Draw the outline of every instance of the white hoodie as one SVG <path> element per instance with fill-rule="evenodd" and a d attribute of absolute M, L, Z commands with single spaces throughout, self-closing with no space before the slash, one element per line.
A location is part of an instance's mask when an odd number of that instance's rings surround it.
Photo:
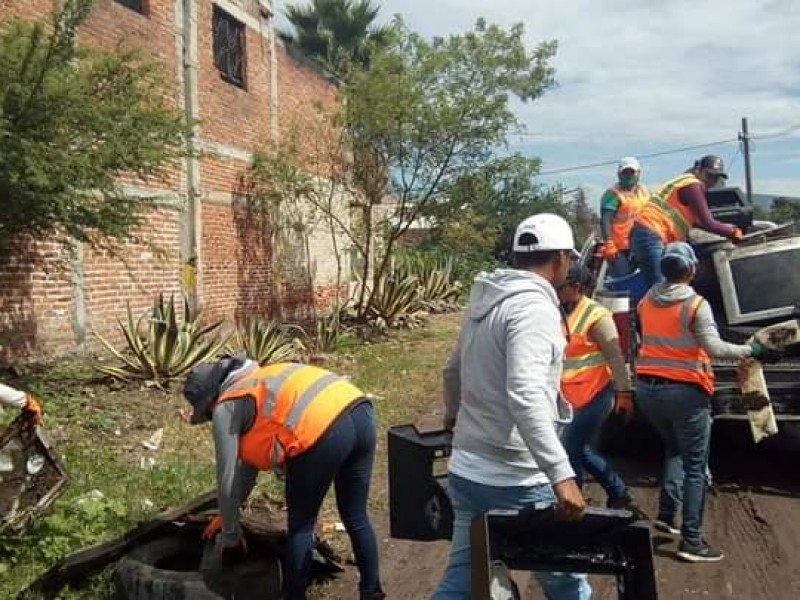
<path fill-rule="evenodd" d="M 516 269 L 499 269 L 490 274 L 482 273 L 476 278 L 458 343 L 443 372 L 446 416 L 457 418 L 450 467 L 451 472 L 479 483 L 502 486 L 557 482 L 575 477 L 559 437 L 560 427 L 572 420 L 572 409 L 559 395 L 563 356 L 566 344 L 557 294 L 551 284 L 539 275 Z"/>

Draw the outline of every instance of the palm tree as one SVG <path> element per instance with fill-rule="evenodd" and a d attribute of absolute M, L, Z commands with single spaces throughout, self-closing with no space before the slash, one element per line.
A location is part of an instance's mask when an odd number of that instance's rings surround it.
<path fill-rule="evenodd" d="M 294 29 L 293 33 L 284 32 L 282 36 L 284 40 L 294 44 L 305 55 L 321 64 L 335 75 L 344 78 L 350 65 L 354 64 L 364 68 L 368 68 L 371 45 L 386 43 L 390 28 L 385 26 L 377 27 L 372 25 L 381 7 L 373 4 L 371 0 L 311 0 L 311 4 L 305 5 L 294 4 L 287 7 L 286 14 Z"/>

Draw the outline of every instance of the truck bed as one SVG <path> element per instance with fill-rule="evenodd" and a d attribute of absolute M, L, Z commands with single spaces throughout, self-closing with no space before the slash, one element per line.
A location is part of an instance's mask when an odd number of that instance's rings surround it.
<path fill-rule="evenodd" d="M 800 359 L 794 357 L 773 365 L 765 365 L 764 372 L 777 421 L 800 421 Z M 717 380 L 715 392 L 712 400 L 715 417 L 725 419 L 745 419 L 747 415 L 742 403 L 736 376 L 736 361 L 717 360 L 712 363 Z"/>

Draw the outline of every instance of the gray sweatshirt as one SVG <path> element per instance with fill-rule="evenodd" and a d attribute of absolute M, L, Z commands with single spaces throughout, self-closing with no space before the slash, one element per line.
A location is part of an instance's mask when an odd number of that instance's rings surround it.
<path fill-rule="evenodd" d="M 249 397 L 221 403 L 214 408 L 212 419 L 212 427 L 215 450 L 218 502 L 223 527 L 219 535 L 224 546 L 234 546 L 241 536 L 240 517 L 240 506 L 246 501 L 256 481 L 258 470 L 239 460 L 238 455 L 240 436 L 251 428 L 255 420 L 255 401 Z M 248 361 L 242 368 L 230 373 L 221 387 L 223 391 L 230 383 L 258 366 L 254 361 Z"/>
<path fill-rule="evenodd" d="M 728 343 L 721 339 L 718 330 L 711 308 L 705 298 L 698 307 L 693 327 L 693 331 L 700 346 L 707 352 L 710 357 L 720 359 L 737 359 L 751 356 L 752 350 L 749 345 L 741 345 Z M 652 287 L 648 294 L 656 306 L 665 307 L 684 300 L 696 294 L 693 288 L 687 284 L 660 283 Z"/>
<path fill-rule="evenodd" d="M 559 437 L 560 426 L 571 421 L 572 410 L 559 394 L 563 357 L 566 342 L 562 329 L 562 317 L 556 292 L 547 280 L 530 272 L 511 269 L 499 269 L 490 274 L 481 274 L 476 278 L 458 342 L 443 372 L 445 410 L 447 418 L 456 418 L 454 452 L 463 451 L 492 462 L 535 474 L 543 474 L 552 484 L 575 476 Z"/>

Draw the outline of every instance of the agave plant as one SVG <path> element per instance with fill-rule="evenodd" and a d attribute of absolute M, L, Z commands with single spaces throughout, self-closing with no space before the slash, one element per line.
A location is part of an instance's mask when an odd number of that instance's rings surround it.
<path fill-rule="evenodd" d="M 461 286 L 459 282 L 453 280 L 453 261 L 449 258 L 445 259 L 428 255 L 409 255 L 402 258 L 395 263 L 393 273 L 401 278 L 416 277 L 419 283 L 417 303 L 417 308 L 432 312 L 447 312 L 459 309 L 458 300 L 461 293 Z"/>
<path fill-rule="evenodd" d="M 227 348 L 228 352 L 232 354 L 242 352 L 262 365 L 292 360 L 297 358 L 298 350 L 295 340 L 295 336 L 291 336 L 291 328 L 280 324 L 274 321 L 260 320 L 252 320 L 244 329 L 238 331 Z"/>
<path fill-rule="evenodd" d="M 417 277 L 412 275 L 401 276 L 392 270 L 379 277 L 375 282 L 370 298 L 370 316 L 388 327 L 396 326 L 399 317 L 414 314 L 417 310 L 419 281 Z"/>
<path fill-rule="evenodd" d="M 461 287 L 459 282 L 452 280 L 453 266 L 452 258 L 435 262 L 420 262 L 419 267 L 416 274 L 420 281 L 420 302 L 456 303 L 461 293 Z"/>
<path fill-rule="evenodd" d="M 340 344 L 344 329 L 341 323 L 339 311 L 333 311 L 330 315 L 319 318 L 316 322 L 316 336 L 314 342 L 314 348 L 317 353 L 328 353 L 337 349 Z"/>
<path fill-rule="evenodd" d="M 160 293 L 154 301 L 152 308 L 135 320 L 129 302 L 127 306 L 127 322 L 117 320 L 126 342 L 124 350 L 118 350 L 98 333 L 94 334 L 114 358 L 122 362 L 122 366 L 97 366 L 100 372 L 123 381 L 142 380 L 162 385 L 184 374 L 197 363 L 214 357 L 219 354 L 227 341 L 218 337 L 216 333 L 221 324 L 222 320 L 203 326 L 200 312 L 192 313 L 187 298 L 183 298 L 183 318 L 179 321 L 173 296 L 166 302 Z"/>

